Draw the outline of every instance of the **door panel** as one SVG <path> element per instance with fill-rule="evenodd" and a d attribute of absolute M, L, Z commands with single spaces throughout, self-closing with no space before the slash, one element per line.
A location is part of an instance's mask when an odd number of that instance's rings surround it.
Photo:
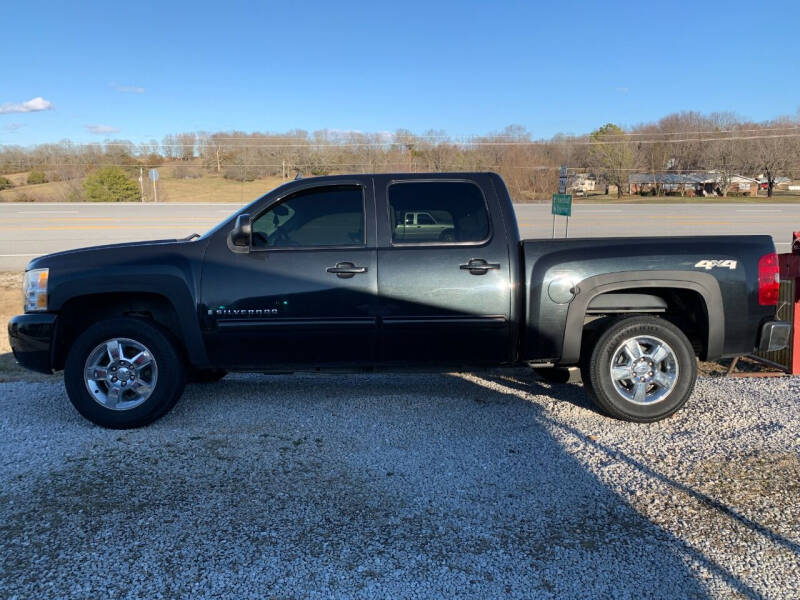
<path fill-rule="evenodd" d="M 438 186 L 427 190 L 407 188 L 390 203 L 392 179 L 376 177 L 376 192 L 384 232 L 378 252 L 378 288 L 381 307 L 381 359 L 389 363 L 428 364 L 451 363 L 455 365 L 508 362 L 512 354 L 510 328 L 511 293 L 508 250 L 501 230 L 493 232 L 490 222 L 483 223 L 478 216 L 463 209 L 470 202 L 477 204 L 474 195 L 481 190 L 472 184 L 473 190 L 442 187 L 442 180 L 437 180 Z M 411 209 L 430 212 L 437 218 L 453 223 L 452 237 L 445 241 L 432 234 L 421 242 L 408 243 L 406 239 L 392 234 L 398 219 L 391 216 Z M 486 211 L 486 202 L 493 200 L 479 195 L 482 210 Z M 415 186 L 416 182 L 393 185 Z"/>
<path fill-rule="evenodd" d="M 377 265 L 375 249 L 305 250 L 271 251 L 232 256 L 227 264 L 207 265 L 204 274 L 204 291 L 208 319 L 213 322 L 213 331 L 209 332 L 208 353 L 214 364 L 241 367 L 277 367 L 281 365 L 324 365 L 372 364 L 375 357 L 376 327 Z M 326 270 L 347 261 L 367 271 L 346 278 Z M 226 283 L 215 287 L 214 281 Z"/>
<path fill-rule="evenodd" d="M 268 369 L 303 366 L 369 366 L 376 360 L 377 326 L 377 253 L 375 248 L 374 203 L 370 185 L 358 183 L 364 196 L 365 212 L 363 220 L 353 219 L 352 213 L 342 213 L 327 221 L 318 204 L 323 201 L 342 207 L 342 197 L 321 196 L 311 203 L 292 202 L 291 188 L 287 193 L 288 197 L 266 202 L 264 218 L 253 220 L 253 230 L 262 234 L 254 239 L 255 247 L 248 253 L 234 253 L 228 247 L 222 235 L 208 251 L 204 265 L 201 294 L 205 337 L 212 364 L 236 368 Z M 298 243 L 309 244 L 318 239 L 324 243 L 357 241 L 361 234 L 363 245 L 348 247 L 297 247 Z M 315 190 L 303 190 L 301 194 L 313 194 Z M 282 203 L 289 209 L 275 210 Z"/>

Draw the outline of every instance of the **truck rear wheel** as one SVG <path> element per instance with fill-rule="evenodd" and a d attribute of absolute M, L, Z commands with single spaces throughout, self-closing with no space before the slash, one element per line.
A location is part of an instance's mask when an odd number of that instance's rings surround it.
<path fill-rule="evenodd" d="M 148 321 L 125 317 L 120 317 L 101 321 L 91 326 L 75 340 L 67 356 L 64 374 L 65 387 L 72 404 L 85 418 L 103 427 L 115 429 L 129 429 L 149 424 L 167 413 L 179 399 L 185 384 L 185 368 L 175 344 L 166 331 Z"/>
<path fill-rule="evenodd" d="M 587 391 L 598 406 L 612 416 L 629 421 L 650 422 L 661 420 L 673 414 L 684 405 L 693 391 L 697 374 L 697 363 L 691 343 L 682 331 L 666 320 L 648 316 L 635 316 L 612 322 L 599 337 L 591 349 L 582 373 L 588 381 Z"/>

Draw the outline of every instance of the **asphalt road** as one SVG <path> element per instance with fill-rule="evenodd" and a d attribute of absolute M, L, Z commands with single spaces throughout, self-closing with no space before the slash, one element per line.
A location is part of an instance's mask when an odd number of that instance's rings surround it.
<path fill-rule="evenodd" d="M 84 246 L 150 239 L 183 237 L 194 232 L 203 233 L 242 205 L 236 204 L 79 204 L 28 204 L 0 203 L 0 271 L 21 271 L 30 259 L 38 255 Z M 800 230 L 800 204 L 629 204 L 575 204 L 569 223 L 569 237 L 578 237 L 741 234 L 768 234 L 773 236 L 779 251 L 788 250 L 792 230 Z M 530 238 L 549 238 L 552 234 L 553 222 L 549 204 L 516 205 L 522 236 Z M 556 236 L 563 237 L 565 232 L 565 218 L 557 217 Z"/>

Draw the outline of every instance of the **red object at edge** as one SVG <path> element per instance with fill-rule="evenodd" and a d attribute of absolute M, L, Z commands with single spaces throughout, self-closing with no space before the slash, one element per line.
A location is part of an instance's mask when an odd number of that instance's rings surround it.
<path fill-rule="evenodd" d="M 792 310 L 792 320 L 793 324 L 790 344 L 791 348 L 791 356 L 789 368 L 789 373 L 793 375 L 800 375 L 800 335 L 797 335 L 797 328 L 800 327 L 800 231 L 795 231 L 792 235 L 792 253 L 778 254 L 780 275 L 781 279 L 795 279 L 795 286 Z"/>

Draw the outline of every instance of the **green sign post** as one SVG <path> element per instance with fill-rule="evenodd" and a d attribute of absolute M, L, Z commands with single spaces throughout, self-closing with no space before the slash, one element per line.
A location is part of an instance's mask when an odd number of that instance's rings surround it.
<path fill-rule="evenodd" d="M 552 214 L 554 215 L 571 216 L 572 198 L 572 194 L 552 194 Z"/>
<path fill-rule="evenodd" d="M 569 217 L 571 216 L 572 200 L 572 194 L 552 194 L 552 206 L 551 210 L 553 217 L 553 239 L 555 236 L 555 225 L 556 215 L 566 216 L 565 238 L 568 234 L 568 229 Z"/>

